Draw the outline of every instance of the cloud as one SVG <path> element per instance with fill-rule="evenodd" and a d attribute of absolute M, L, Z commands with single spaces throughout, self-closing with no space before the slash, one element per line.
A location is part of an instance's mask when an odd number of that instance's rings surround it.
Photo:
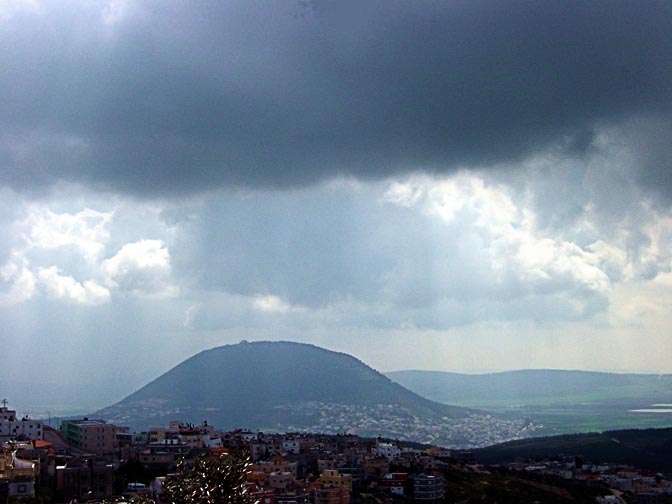
<path fill-rule="evenodd" d="M 633 165 L 637 167 L 636 180 L 639 184 L 658 196 L 668 203 L 672 197 L 672 147 L 669 140 L 672 136 L 672 126 L 669 115 L 662 115 L 651 114 L 643 116 L 636 116 L 613 130 L 614 141 L 620 142 L 626 152 L 632 159 Z"/>
<path fill-rule="evenodd" d="M 420 206 L 430 215 L 435 216 L 450 224 L 458 218 L 471 224 L 469 232 L 480 238 L 489 257 L 488 261 L 493 283 L 505 283 L 509 288 L 516 284 L 524 287 L 526 292 L 546 293 L 570 288 L 576 291 L 604 293 L 611 287 L 608 275 L 601 269 L 600 260 L 596 253 L 571 241 L 560 240 L 545 236 L 537 229 L 535 213 L 529 208 L 517 206 L 505 187 L 487 183 L 477 175 L 463 174 L 437 183 L 425 181 L 428 188 L 417 188 L 413 191 L 428 194 Z M 603 243 L 597 243 L 594 248 L 606 254 L 607 250 Z M 608 250 L 614 256 L 618 251 L 613 247 Z"/>
<path fill-rule="evenodd" d="M 670 324 L 672 324 L 672 317 L 669 308 L 672 298 L 672 276 L 671 265 L 668 265 L 667 269 L 658 273 L 652 278 L 637 278 L 630 282 L 621 284 L 613 291 L 609 312 L 609 317 L 612 324 L 617 327 L 636 328 L 641 328 L 655 335 L 662 340 L 668 338 Z"/>
<path fill-rule="evenodd" d="M 30 211 L 24 225 L 30 230 L 26 235 L 26 246 L 30 248 L 55 249 L 62 247 L 73 246 L 80 250 L 86 261 L 95 261 L 102 253 L 111 236 L 108 227 L 114 212 L 102 212 L 86 208 L 76 213 L 56 213 L 46 208 L 36 207 Z"/>
<path fill-rule="evenodd" d="M 34 295 L 36 281 L 34 274 L 30 271 L 28 260 L 20 254 L 13 253 L 9 260 L 0 268 L 0 304 L 13 304 L 20 303 L 29 299 Z"/>
<path fill-rule="evenodd" d="M 667 369 L 664 352 L 648 352 L 649 347 L 668 349 L 670 280 L 672 261 L 672 213 L 625 177 L 610 181 L 603 170 L 625 168 L 631 160 L 601 146 L 615 139 L 603 133 L 595 141 L 587 163 L 578 163 L 559 154 L 539 156 L 522 164 L 444 175 L 415 174 L 385 181 L 344 179 L 291 190 L 219 189 L 196 197 L 147 201 L 88 192 L 80 186 L 33 201 L 31 195 L 11 193 L 0 215 L 3 231 L 0 296 L 3 323 L 0 340 L 21 349 L 11 369 L 18 372 L 35 358 L 29 350 L 38 346 L 63 355 L 67 362 L 86 361 L 85 372 L 114 374 L 108 355 L 124 355 L 134 345 L 151 345 L 158 353 L 150 369 L 144 367 L 142 381 L 202 349 L 243 339 L 296 339 L 354 353 L 381 367 L 420 365 L 433 368 L 559 366 L 619 369 Z M 43 363 L 58 378 L 57 363 Z M 547 176 L 564 184 L 549 184 Z"/>
<path fill-rule="evenodd" d="M 12 244 L 9 257 L 0 270 L 7 289 L 2 296 L 4 303 L 18 303 L 31 299 L 35 293 L 38 278 L 49 296 L 85 304 L 100 304 L 109 300 L 109 291 L 101 286 L 93 279 L 80 283 L 70 275 L 61 275 L 62 271 L 54 263 L 75 271 L 80 275 L 94 274 L 101 256 L 110 237 L 107 227 L 114 212 L 100 212 L 86 208 L 76 213 L 64 212 L 60 213 L 52 211 L 40 204 L 26 205 L 25 211 L 27 215 L 20 217 L 6 228 L 7 242 Z"/>
<path fill-rule="evenodd" d="M 641 154 L 646 146 L 656 148 L 639 161 L 644 187 L 667 186 L 664 137 L 654 127 L 638 128 L 637 117 L 650 117 L 650 124 L 669 124 L 672 71 L 667 62 L 672 49 L 672 7 L 663 1 L 643 6 L 626 1 L 562 2 L 367 2 L 315 0 L 307 3 L 242 1 L 168 2 L 64 2 L 46 0 L 29 9 L 13 1 L 0 18 L 0 93 L 6 98 L 0 114 L 0 182 L 23 191 L 35 191 L 66 180 L 100 189 L 144 195 L 171 195 L 206 191 L 221 186 L 294 187 L 346 174 L 369 180 L 420 171 L 446 174 L 460 167 L 495 166 L 550 150 L 579 158 L 589 152 L 601 130 L 614 126 L 633 134 L 631 143 Z"/>
<path fill-rule="evenodd" d="M 167 281 L 170 274 L 170 256 L 165 244 L 162 240 L 151 240 L 147 239 L 132 243 L 125 244 L 114 256 L 102 262 L 101 269 L 106 278 L 105 283 L 112 288 L 137 294 L 158 297 L 171 297 L 177 293 L 177 288 Z"/>
<path fill-rule="evenodd" d="M 0 270 L 2 285 L 1 302 L 5 304 L 28 301 L 41 291 L 52 299 L 91 306 L 109 303 L 114 291 L 143 296 L 172 296 L 178 291 L 170 282 L 170 259 L 166 242 L 159 240 L 125 241 L 129 238 L 146 233 L 145 226 L 150 227 L 153 234 L 170 234 L 170 227 L 161 227 L 154 209 L 127 203 L 119 205 L 118 210 L 102 211 L 86 207 L 79 211 L 61 211 L 49 209 L 50 204 L 56 208 L 64 206 L 64 202 L 43 202 L 23 205 L 23 212 L 14 211 L 13 220 L 6 227 L 6 239 L 9 251 L 6 259 Z M 114 255 L 105 259 L 106 251 L 121 242 L 120 247 Z M 128 222 L 131 215 L 141 223 Z M 39 281 L 42 291 L 36 290 Z M 104 208 L 108 203 L 101 203 Z"/>
<path fill-rule="evenodd" d="M 254 308 L 262 312 L 269 313 L 277 313 L 281 314 L 290 312 L 303 311 L 302 307 L 293 306 L 289 304 L 280 297 L 273 295 L 259 295 L 254 298 L 253 304 Z"/>
<path fill-rule="evenodd" d="M 541 163 L 560 171 L 567 165 L 563 157 L 529 161 L 523 172 L 534 176 L 524 180 L 515 169 L 464 171 L 448 176 L 418 174 L 383 182 L 331 183 L 289 191 L 257 190 L 221 190 L 196 198 L 145 203 L 117 197 L 94 206 L 84 200 L 68 207 L 57 200 L 23 206 L 25 213 L 15 212 L 8 237 L 15 259 L 6 259 L 5 293 L 25 269 L 23 287 L 11 299 L 28 300 L 41 293 L 54 300 L 117 305 L 125 298 L 148 303 L 170 298 L 185 300 L 180 326 L 209 331 L 217 327 L 256 327 L 270 323 L 309 330 L 314 326 L 447 328 L 465 326 L 484 320 L 533 320 L 540 323 L 605 318 L 615 285 L 649 279 L 669 270 L 672 246 L 672 225 L 667 211 L 647 200 L 631 201 L 619 219 L 605 226 L 599 200 L 590 197 L 601 179 L 589 177 L 585 169 L 567 206 L 578 206 L 579 212 L 562 227 L 548 225 L 543 200 L 535 199 L 540 177 L 532 168 Z M 561 198 L 551 202 L 552 213 L 562 213 Z M 93 285 L 106 289 L 95 296 Z"/>
<path fill-rule="evenodd" d="M 479 320 L 536 320 L 541 323 L 594 318 L 605 312 L 614 283 L 629 279 L 638 268 L 626 246 L 626 236 L 589 237 L 581 229 L 561 234 L 539 225 L 536 211 L 525 192 L 481 174 L 465 172 L 449 177 L 414 176 L 386 183 L 364 183 L 354 186 L 327 184 L 315 188 L 289 192 L 258 191 L 229 192 L 204 199 L 197 218 L 181 222 L 179 237 L 172 243 L 173 274 L 182 287 L 199 292 L 198 298 L 227 295 L 210 308 L 200 305 L 190 313 L 189 320 L 208 320 L 208 327 L 215 325 L 216 313 L 221 313 L 220 322 L 229 328 L 238 319 L 243 327 L 254 326 L 264 313 L 286 315 L 308 327 L 325 323 L 357 327 L 429 327 L 437 329 L 471 324 Z M 655 240 L 656 225 L 650 229 L 637 225 L 636 229 Z M 247 310 L 250 303 L 257 313 Z"/>
<path fill-rule="evenodd" d="M 409 182 L 405 183 L 394 180 L 384 194 L 382 200 L 391 203 L 401 206 L 410 207 L 414 206 L 423 195 L 422 188 Z"/>
<path fill-rule="evenodd" d="M 91 280 L 87 280 L 82 283 L 77 282 L 73 277 L 61 275 L 56 266 L 46 268 L 40 268 L 38 271 L 38 277 L 45 288 L 49 296 L 56 298 L 84 304 L 94 305 L 108 302 L 110 298 L 110 291 L 104 287 Z"/>
<path fill-rule="evenodd" d="M 23 11 L 35 11 L 39 9 L 39 4 L 38 0 L 3 0 L 0 4 L 0 21 L 11 21 L 13 17 L 19 14 Z"/>

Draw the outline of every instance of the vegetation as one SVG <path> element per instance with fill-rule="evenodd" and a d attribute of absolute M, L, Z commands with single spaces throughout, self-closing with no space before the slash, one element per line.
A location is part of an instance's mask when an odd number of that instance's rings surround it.
<path fill-rule="evenodd" d="M 596 496 L 610 492 L 600 486 L 588 486 L 583 483 L 525 474 L 526 475 L 515 474 L 506 470 L 472 472 L 453 466 L 450 471 L 444 471 L 446 497 L 449 502 L 467 502 L 471 504 L 508 504 L 543 503 L 547 504 L 572 502 L 579 503 L 594 503 Z"/>
<path fill-rule="evenodd" d="M 595 463 L 620 463 L 658 471 L 672 471 L 672 459 L 669 455 L 672 445 L 672 429 L 646 429 L 642 430 L 630 429 L 632 430 L 609 431 L 597 433 L 565 435 L 514 441 L 476 450 L 477 461 L 487 464 L 493 464 L 512 461 L 517 458 L 528 459 L 552 458 L 561 454 L 581 456 L 585 460 Z"/>
<path fill-rule="evenodd" d="M 249 455 L 245 453 L 231 453 L 218 456 L 205 456 L 189 461 L 182 459 L 179 464 L 177 473 L 165 480 L 161 502 L 173 504 L 253 504 L 245 489 L 246 472 L 250 462 Z M 150 496 L 134 496 L 126 502 L 133 504 L 156 504 Z M 105 504 L 112 504 L 119 501 L 105 501 Z"/>
<path fill-rule="evenodd" d="M 249 504 L 250 500 L 244 485 L 247 468 L 250 464 L 248 456 L 225 454 L 216 458 L 201 457 L 189 464 L 183 460 L 178 467 L 178 475 L 174 478 L 167 480 L 164 486 L 165 500 L 173 504 Z"/>

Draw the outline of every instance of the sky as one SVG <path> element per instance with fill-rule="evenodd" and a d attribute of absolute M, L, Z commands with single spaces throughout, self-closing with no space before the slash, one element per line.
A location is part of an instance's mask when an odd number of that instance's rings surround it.
<path fill-rule="evenodd" d="M 0 340 L 3 350 L 0 379 L 69 383 L 98 381 L 128 392 L 203 349 L 245 340 L 294 340 L 349 353 L 379 370 L 424 369 L 470 372 L 546 368 L 672 373 L 672 3 L 594 0 L 590 2 L 335 0 L 160 0 L 0 0 Z"/>

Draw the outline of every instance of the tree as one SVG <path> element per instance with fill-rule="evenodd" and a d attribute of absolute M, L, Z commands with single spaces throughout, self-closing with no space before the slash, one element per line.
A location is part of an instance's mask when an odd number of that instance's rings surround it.
<path fill-rule="evenodd" d="M 223 454 L 219 456 L 204 456 L 191 460 L 182 459 L 178 464 L 178 472 L 166 479 L 163 485 L 163 492 L 160 500 L 161 504 L 256 504 L 251 501 L 245 487 L 246 473 L 250 463 L 249 454 Z M 157 504 L 150 496 L 137 496 L 125 502 L 132 504 Z M 116 501 L 103 501 L 103 504 L 111 504 Z"/>
<path fill-rule="evenodd" d="M 177 475 L 164 483 L 162 502 L 167 502 L 173 504 L 252 504 L 245 486 L 247 468 L 251 464 L 248 454 L 224 454 L 217 457 L 200 457 L 192 461 L 180 461 Z"/>

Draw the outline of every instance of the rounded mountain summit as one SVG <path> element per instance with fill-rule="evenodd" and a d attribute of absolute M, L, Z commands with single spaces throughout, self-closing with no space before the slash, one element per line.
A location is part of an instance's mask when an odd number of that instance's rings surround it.
<path fill-rule="evenodd" d="M 308 430 L 318 432 L 355 432 L 366 435 L 402 436 L 411 425 L 421 422 L 430 425 L 466 417 L 471 410 L 438 403 L 424 398 L 408 390 L 350 355 L 327 350 L 313 345 L 290 342 L 242 342 L 238 344 L 222 346 L 201 352 L 186 360 L 118 403 L 98 411 L 96 415 L 118 424 L 141 428 L 164 425 L 173 420 L 196 423 L 205 421 L 221 429 L 244 428 L 277 431 Z"/>

